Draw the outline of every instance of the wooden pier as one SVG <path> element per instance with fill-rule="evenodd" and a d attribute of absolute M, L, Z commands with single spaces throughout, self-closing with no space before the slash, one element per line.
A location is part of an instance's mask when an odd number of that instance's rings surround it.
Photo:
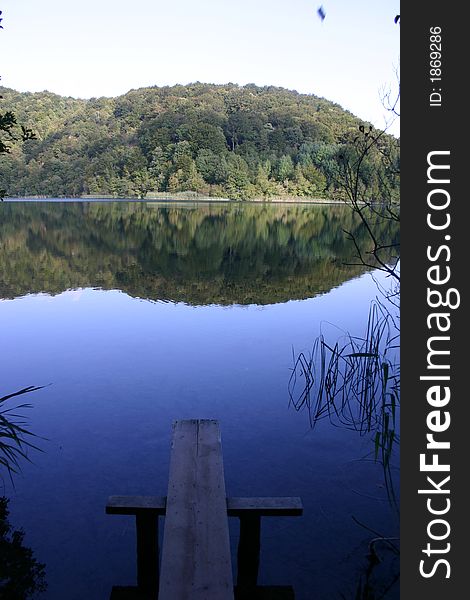
<path fill-rule="evenodd" d="M 220 430 L 216 420 L 180 420 L 173 424 L 169 479 L 167 496 L 111 496 L 106 506 L 106 514 L 135 515 L 137 536 L 137 587 L 113 587 L 110 600 L 242 600 L 294 599 L 293 589 L 289 586 L 269 587 L 257 585 L 261 538 L 261 518 L 271 516 L 300 516 L 303 510 L 300 498 L 230 498 L 226 497 Z M 228 523 L 228 517 L 238 517 L 240 521 L 240 533 L 237 558 L 237 579 L 235 588 L 233 584 Z M 160 516 L 165 516 L 161 562 L 159 566 L 158 523 Z"/>

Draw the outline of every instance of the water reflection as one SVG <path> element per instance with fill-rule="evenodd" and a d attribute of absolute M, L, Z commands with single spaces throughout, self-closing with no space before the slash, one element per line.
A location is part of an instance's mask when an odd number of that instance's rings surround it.
<path fill-rule="evenodd" d="M 18 529 L 9 522 L 9 502 L 8 498 L 0 496 L 0 597 L 5 599 L 20 600 L 33 597 L 47 589 L 45 566 L 34 557 L 33 550 L 24 544 L 25 531 Z"/>
<path fill-rule="evenodd" d="M 365 271 L 361 266 L 350 266 L 354 249 L 343 233 L 344 229 L 351 231 L 360 242 L 367 237 L 355 215 L 344 206 L 224 205 L 209 205 L 196 207 L 165 207 L 149 204 L 123 203 L 35 203 L 13 203 L 0 207 L 0 296 L 6 299 L 31 293 L 46 292 L 52 294 L 79 287 L 94 287 L 123 290 L 131 296 L 155 300 L 182 301 L 191 305 L 267 304 L 314 297 Z M 391 238 L 399 236 L 396 227 L 391 230 Z M 395 225 L 387 222 L 381 226 L 391 228 Z"/>
<path fill-rule="evenodd" d="M 109 204 L 9 204 L 0 206 L 0 296 L 15 299 L 0 301 L 0 327 L 4 348 L 2 390 L 19 389 L 27 383 L 53 384 L 37 394 L 30 417 L 31 430 L 48 440 L 32 464 L 26 461 L 11 498 L 12 521 L 25 527 L 39 561 L 48 564 L 47 600 L 103 600 L 113 585 L 128 585 L 135 581 L 135 535 L 133 523 L 106 517 L 103 506 L 110 494 L 164 495 L 168 483 L 169 431 L 173 420 L 183 418 L 216 418 L 222 423 L 227 494 L 241 496 L 301 496 L 305 516 L 286 525 L 273 518 L 264 525 L 260 583 L 279 585 L 292 581 L 297 599 L 355 597 L 358 570 L 369 552 L 370 534 L 353 522 L 353 516 L 377 531 L 390 531 L 395 521 L 386 500 L 380 465 L 356 459 L 370 452 L 370 441 L 323 421 L 312 436 L 307 421 L 288 408 L 287 382 L 292 366 L 292 350 L 308 352 L 321 324 L 332 323 L 354 335 L 362 335 L 370 300 L 378 291 L 369 276 L 353 277 L 361 270 L 344 266 L 352 258 L 342 230 L 358 227 L 343 207 L 209 206 L 194 208 Z M 136 298 L 182 302 L 146 302 Z"/>
<path fill-rule="evenodd" d="M 400 550 L 398 536 L 388 532 L 399 532 L 399 442 L 400 368 L 398 360 L 399 328 L 396 321 L 395 306 L 375 301 L 371 303 L 366 330 L 363 336 L 346 334 L 331 341 L 320 335 L 314 341 L 312 350 L 308 355 L 301 351 L 295 359 L 289 383 L 290 404 L 298 411 L 306 408 L 311 428 L 317 428 L 324 419 L 337 428 L 344 428 L 370 440 L 370 448 L 366 454 L 357 458 L 381 467 L 383 474 L 383 486 L 387 499 L 396 516 L 396 521 L 388 524 L 388 529 L 377 530 L 370 527 L 367 520 L 360 521 L 353 514 L 352 519 L 361 528 L 370 535 L 369 549 L 364 561 L 363 572 L 359 575 L 354 597 L 358 600 L 391 597 L 398 592 Z M 371 497 L 371 502 L 381 500 Z"/>

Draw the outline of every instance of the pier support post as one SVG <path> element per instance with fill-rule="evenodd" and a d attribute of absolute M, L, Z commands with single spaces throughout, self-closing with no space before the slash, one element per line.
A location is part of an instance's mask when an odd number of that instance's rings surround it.
<path fill-rule="evenodd" d="M 158 517 L 153 514 L 148 514 L 141 512 L 136 515 L 137 547 L 137 583 L 139 590 L 145 594 L 149 599 L 156 600 L 158 595 L 159 577 L 158 523 Z"/>
<path fill-rule="evenodd" d="M 254 588 L 257 584 L 260 556 L 260 539 L 261 517 L 259 514 L 247 514 L 240 517 L 240 535 L 238 549 L 238 564 L 237 587 L 240 589 Z"/>

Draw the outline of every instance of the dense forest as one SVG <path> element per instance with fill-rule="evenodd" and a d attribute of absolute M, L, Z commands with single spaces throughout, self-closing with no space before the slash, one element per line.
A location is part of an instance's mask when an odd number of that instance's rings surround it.
<path fill-rule="evenodd" d="M 62 97 L 49 92 L 23 93 L 0 87 L 3 111 L 13 111 L 19 122 L 34 131 L 36 139 L 10 143 L 10 154 L 0 157 L 0 186 L 11 196 L 79 197 L 85 195 L 144 198 L 159 192 L 175 193 L 189 190 L 208 196 L 236 199 L 297 197 L 334 198 L 340 193 L 339 164 L 363 123 L 339 106 L 324 99 L 274 87 L 240 86 L 234 85 L 195 84 L 137 89 L 117 98 L 95 98 L 84 100 Z M 384 153 L 398 152 L 394 138 L 385 135 L 376 149 L 368 155 L 360 173 L 373 200 L 380 200 L 380 182 L 388 176 L 380 156 Z M 391 183 L 393 192 L 398 197 L 398 180 Z"/>
<path fill-rule="evenodd" d="M 195 210 L 185 205 L 156 208 L 155 204 L 129 203 L 22 203 L 6 203 L 0 212 L 0 298 L 11 298 L 41 292 L 56 294 L 70 288 L 93 287 L 122 290 L 132 296 L 153 300 L 180 301 L 193 305 L 216 304 L 267 304 L 311 297 L 323 293 L 366 270 L 363 266 L 348 266 L 354 249 L 351 241 L 344 236 L 343 227 L 352 232 L 360 244 L 368 244 L 368 235 L 356 214 L 342 206 L 247 205 L 210 203 Z M 397 225 L 391 221 L 378 220 L 374 227 L 375 236 L 396 242 L 399 234 Z"/>

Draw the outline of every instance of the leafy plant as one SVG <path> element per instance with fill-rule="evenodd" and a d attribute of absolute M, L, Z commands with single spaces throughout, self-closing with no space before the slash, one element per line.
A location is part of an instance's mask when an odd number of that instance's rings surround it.
<path fill-rule="evenodd" d="M 41 450 L 30 441 L 37 436 L 26 428 L 26 421 L 23 415 L 18 412 L 24 409 L 31 408 L 31 404 L 24 403 L 11 407 L 7 407 L 6 402 L 12 398 L 20 396 L 30 392 L 36 391 L 44 387 L 29 386 L 13 393 L 7 395 L 0 398 L 0 466 L 6 469 L 11 479 L 13 474 L 18 473 L 20 469 L 19 461 L 22 459 L 30 460 L 28 456 L 28 449 Z"/>
<path fill-rule="evenodd" d="M 20 139 L 23 141 L 35 139 L 37 138 L 31 129 L 27 128 L 22 125 L 18 125 L 15 114 L 10 109 L 4 113 L 0 113 L 0 139 L 0 155 L 10 153 L 10 146 L 7 140 L 12 141 L 16 141 Z M 0 201 L 2 200 L 6 190 L 0 189 Z M 17 131 L 18 127 L 21 128 L 21 135 L 18 137 Z M 1 23 L 3 19 L 0 16 L 0 29 L 4 29 Z M 0 15 L 3 13 L 0 9 Z M 0 99 L 4 98 L 0 95 Z"/>

